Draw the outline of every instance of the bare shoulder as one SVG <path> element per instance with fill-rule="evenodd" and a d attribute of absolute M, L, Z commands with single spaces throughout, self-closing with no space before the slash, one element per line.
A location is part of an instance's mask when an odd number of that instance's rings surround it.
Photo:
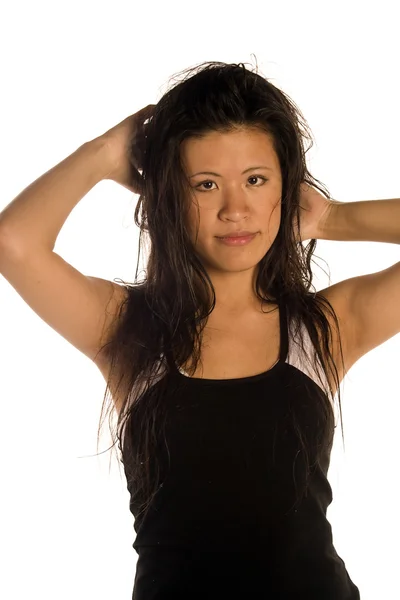
<path fill-rule="evenodd" d="M 353 328 L 353 323 L 349 315 L 349 298 L 342 281 L 317 292 L 317 296 L 322 297 L 330 303 L 337 319 L 337 323 L 330 311 L 326 307 L 324 311 L 330 325 L 332 336 L 332 345 L 331 350 L 335 365 L 338 371 L 340 383 L 357 359 L 354 353 L 353 341 L 354 337 Z"/>
<path fill-rule="evenodd" d="M 119 379 L 115 373 L 111 374 L 111 366 L 110 361 L 104 351 L 99 353 L 93 361 L 103 377 L 106 383 L 109 387 L 109 391 L 117 414 L 120 413 L 122 403 L 125 393 L 120 387 L 118 391 Z M 125 310 L 121 310 L 128 299 L 129 293 L 125 287 L 111 281 L 113 288 L 113 293 L 110 307 L 107 311 L 109 320 L 108 328 L 104 336 L 104 343 L 110 340 L 118 323 L 118 317 L 123 318 Z"/>
<path fill-rule="evenodd" d="M 320 292 L 330 300 L 342 322 L 342 331 L 346 346 L 346 360 L 347 370 L 366 354 L 400 333 L 400 261 L 385 269 L 367 274 L 346 279 Z"/>
<path fill-rule="evenodd" d="M 115 331 L 115 329 L 118 324 L 118 318 L 123 317 L 124 311 L 121 310 L 126 303 L 129 293 L 125 287 L 113 282 L 109 282 L 112 287 L 112 291 L 111 298 L 105 310 L 105 318 L 104 329 L 102 339 L 102 346 L 104 346 L 111 338 Z M 104 377 L 108 376 L 109 370 L 108 360 L 103 349 L 92 359 Z"/>

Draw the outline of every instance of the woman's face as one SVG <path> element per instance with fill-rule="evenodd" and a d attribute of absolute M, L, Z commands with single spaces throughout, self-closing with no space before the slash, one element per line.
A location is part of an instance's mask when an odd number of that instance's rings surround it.
<path fill-rule="evenodd" d="M 193 193 L 193 197 L 189 213 L 189 227 L 193 243 L 200 258 L 212 273 L 221 272 L 234 272 L 254 270 L 270 248 L 279 231 L 281 216 L 282 181 L 279 160 L 273 148 L 270 136 L 263 131 L 251 129 L 242 129 L 234 132 L 226 133 L 213 132 L 200 139 L 189 138 L 183 142 L 181 148 L 182 163 Z M 246 230 L 257 233 L 254 239 L 245 246 L 227 246 L 217 238 L 239 230 Z M 198 218 L 198 210 L 200 218 L 197 241 L 196 230 Z M 205 174 L 200 172 L 212 172 L 215 174 Z"/>

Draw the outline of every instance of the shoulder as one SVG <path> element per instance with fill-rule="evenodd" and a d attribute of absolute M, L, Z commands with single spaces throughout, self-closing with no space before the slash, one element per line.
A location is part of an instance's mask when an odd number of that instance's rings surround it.
<path fill-rule="evenodd" d="M 350 317 L 349 310 L 349 300 L 345 290 L 342 285 L 343 281 L 322 289 L 316 295 L 319 299 L 323 299 L 321 306 L 329 323 L 332 337 L 330 350 L 332 354 L 339 376 L 340 382 L 357 360 L 354 343 L 353 326 L 353 322 Z M 332 309 L 328 308 L 327 304 L 324 300 L 328 301 Z M 334 317 L 332 314 L 333 309 Z"/>
<path fill-rule="evenodd" d="M 319 292 L 330 300 L 342 322 L 342 328 L 347 347 L 347 363 L 349 368 L 362 357 L 369 352 L 390 339 L 400 333 L 400 261 L 388 267 L 379 271 L 349 278 Z"/>

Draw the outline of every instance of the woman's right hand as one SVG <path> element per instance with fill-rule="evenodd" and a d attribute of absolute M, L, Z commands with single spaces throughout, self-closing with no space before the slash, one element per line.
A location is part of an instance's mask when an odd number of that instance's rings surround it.
<path fill-rule="evenodd" d="M 102 141 L 107 149 L 108 157 L 111 167 L 106 179 L 112 180 L 133 192 L 137 194 L 141 194 L 142 177 L 137 169 L 142 169 L 141 158 L 137 141 L 144 138 L 144 121 L 152 116 L 155 105 L 151 104 L 140 110 L 136 113 L 128 117 L 96 139 Z"/>

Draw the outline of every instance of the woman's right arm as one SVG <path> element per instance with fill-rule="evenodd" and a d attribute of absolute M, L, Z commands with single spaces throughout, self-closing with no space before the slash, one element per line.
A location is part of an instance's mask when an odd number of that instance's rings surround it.
<path fill-rule="evenodd" d="M 0 238 L 3 247 L 14 249 L 18 252 L 29 253 L 39 250 L 53 251 L 60 231 L 72 210 L 85 195 L 99 182 L 107 178 L 111 168 L 107 143 L 100 137 L 84 144 L 69 156 L 37 179 L 25 189 L 0 212 Z"/>
<path fill-rule="evenodd" d="M 104 374 L 107 367 L 104 356 L 98 354 L 101 347 L 106 342 L 121 304 L 127 294 L 126 289 L 114 282 L 99 278 L 86 276 L 73 267 L 53 250 L 58 234 L 71 211 L 95 184 L 107 177 L 111 167 L 106 145 L 98 138 L 82 146 L 67 158 L 40 177 L 15 198 L 0 214 L 0 272 L 38 316 L 96 364 Z"/>

